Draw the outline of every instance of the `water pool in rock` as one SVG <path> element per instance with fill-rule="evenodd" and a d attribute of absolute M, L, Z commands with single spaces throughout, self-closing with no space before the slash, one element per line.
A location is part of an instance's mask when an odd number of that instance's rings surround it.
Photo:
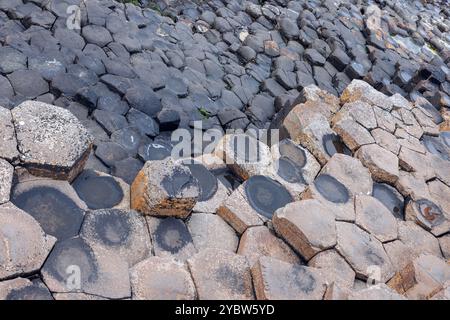
<path fill-rule="evenodd" d="M 217 192 L 218 186 L 217 178 L 203 165 L 198 163 L 194 163 L 192 164 L 185 164 L 190 170 L 192 175 L 198 182 L 200 189 L 200 195 L 198 201 L 204 201 L 208 200 L 213 197 L 216 192 Z"/>
<path fill-rule="evenodd" d="M 379 200 L 394 216 L 400 219 L 404 219 L 404 206 L 405 208 L 404 202 L 399 193 L 392 187 L 386 184 L 380 183 L 373 183 L 373 189 L 372 196 Z"/>
<path fill-rule="evenodd" d="M 335 178 L 327 174 L 320 174 L 314 182 L 314 185 L 320 194 L 327 200 L 334 203 L 347 203 L 349 199 L 349 193 L 346 187 Z"/>
<path fill-rule="evenodd" d="M 330 157 L 334 155 L 335 153 L 339 153 L 351 156 L 352 154 L 350 150 L 343 142 L 340 138 L 339 136 L 332 134 L 328 134 L 323 136 L 323 141 L 322 141 L 324 148 L 326 152 Z"/>
<path fill-rule="evenodd" d="M 193 243 L 191 235 L 187 227 L 181 220 L 169 217 L 161 220 L 154 233 L 154 238 L 156 242 L 160 248 L 173 254 L 175 254 L 184 248 L 188 243 Z"/>

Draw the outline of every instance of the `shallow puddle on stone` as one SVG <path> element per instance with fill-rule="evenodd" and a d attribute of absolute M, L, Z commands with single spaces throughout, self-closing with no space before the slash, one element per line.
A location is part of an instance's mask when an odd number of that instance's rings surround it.
<path fill-rule="evenodd" d="M 216 192 L 217 192 L 218 186 L 217 178 L 202 164 L 195 163 L 193 164 L 185 164 L 190 170 L 192 175 L 198 182 L 200 189 L 200 195 L 198 201 L 204 201 L 208 200 L 213 197 Z"/>
<path fill-rule="evenodd" d="M 166 218 L 161 220 L 155 231 L 154 236 L 155 241 L 160 248 L 173 254 L 177 253 L 185 247 L 188 243 L 192 243 L 192 238 L 190 233 L 188 229 L 184 223 L 180 220 L 173 218 Z"/>
<path fill-rule="evenodd" d="M 427 135 L 423 135 L 422 140 L 422 142 L 430 153 L 437 155 L 444 160 L 450 160 L 450 156 L 449 153 L 450 149 L 445 144 L 439 137 L 435 137 Z"/>
<path fill-rule="evenodd" d="M 95 214 L 94 219 L 94 229 L 96 233 L 95 237 L 104 244 L 108 246 L 118 246 L 126 244 L 127 240 L 132 232 L 132 228 L 129 217 L 128 218 L 127 213 L 120 210 L 109 210 L 103 214 Z"/>
<path fill-rule="evenodd" d="M 326 152 L 330 157 L 334 155 L 335 153 L 339 153 L 351 156 L 351 152 L 349 148 L 345 145 L 339 137 L 339 136 L 331 134 L 328 134 L 323 136 L 323 145 Z"/>
<path fill-rule="evenodd" d="M 398 198 L 398 196 L 394 193 L 393 188 L 385 184 L 379 183 L 373 183 L 373 189 L 372 196 L 379 200 L 395 217 L 404 220 L 404 201 Z"/>
<path fill-rule="evenodd" d="M 306 165 L 307 161 L 306 155 L 304 150 L 303 150 L 292 142 L 292 141 L 285 139 L 279 143 L 279 152 L 281 157 L 285 157 L 291 160 L 294 164 L 300 168 L 302 168 Z"/>
<path fill-rule="evenodd" d="M 166 145 L 167 144 L 153 142 L 147 145 L 142 145 L 139 149 L 139 154 L 141 158 L 145 161 L 163 160 L 171 155 L 171 150 L 170 146 Z"/>
<path fill-rule="evenodd" d="M 86 170 L 74 181 L 73 186 L 78 195 L 86 204 L 89 208 L 94 210 L 98 209 L 111 208 L 117 205 L 122 201 L 124 196 L 123 191 L 118 182 L 114 178 L 106 176 L 100 176 L 90 170 Z"/>
<path fill-rule="evenodd" d="M 45 186 L 38 186 L 19 194 L 13 194 L 11 201 L 18 207 L 28 213 L 36 219 L 46 233 L 56 237 L 59 240 L 70 238 L 78 234 L 84 215 L 84 211 L 77 206 L 75 202 L 62 192 L 54 188 Z"/>
<path fill-rule="evenodd" d="M 197 185 L 197 183 L 193 177 L 188 170 L 183 170 L 179 167 L 175 167 L 171 173 L 163 178 L 161 182 L 162 186 L 170 197 L 176 197 L 181 195 L 184 190 L 192 186 Z"/>
<path fill-rule="evenodd" d="M 279 183 L 265 176 L 253 176 L 246 181 L 244 191 L 245 189 L 246 196 L 252 208 L 260 214 L 267 218 L 271 219 L 275 211 L 280 208 L 293 201 L 292 197 L 286 189 Z"/>
<path fill-rule="evenodd" d="M 417 208 L 420 214 L 419 220 L 423 223 L 430 228 L 440 225 L 445 219 L 443 215 L 442 211 L 436 204 L 429 200 L 425 199 L 421 199 L 416 202 Z"/>
<path fill-rule="evenodd" d="M 75 272 L 79 272 L 81 279 L 81 287 L 83 290 L 83 285 L 87 283 L 94 283 L 98 278 L 98 272 L 99 272 L 96 259 L 92 250 L 86 242 L 82 238 L 76 237 L 57 243 L 44 265 L 44 270 L 50 274 L 55 279 L 60 282 L 66 283 L 69 277 Z"/>
<path fill-rule="evenodd" d="M 49 291 L 45 288 L 43 284 L 39 286 L 36 282 L 27 286 L 20 288 L 11 290 L 11 292 L 7 295 L 6 300 L 53 300 L 51 295 Z"/>
<path fill-rule="evenodd" d="M 327 200 L 334 203 L 344 203 L 348 202 L 349 198 L 349 193 L 346 187 L 341 183 L 333 177 L 327 174 L 323 174 L 318 176 L 314 182 L 314 185 L 320 194 Z"/>
<path fill-rule="evenodd" d="M 277 174 L 285 180 L 290 183 L 298 183 L 305 184 L 305 181 L 302 174 L 302 170 L 289 158 L 285 157 L 281 157 L 277 162 Z"/>

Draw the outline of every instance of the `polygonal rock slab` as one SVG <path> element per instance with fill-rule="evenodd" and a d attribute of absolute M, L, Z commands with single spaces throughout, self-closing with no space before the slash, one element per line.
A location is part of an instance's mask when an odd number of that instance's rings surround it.
<path fill-rule="evenodd" d="M 356 215 L 355 222 L 357 225 L 377 238 L 380 242 L 385 242 L 393 240 L 397 238 L 397 221 L 393 215 L 389 211 L 380 201 L 373 197 L 364 195 L 357 195 L 355 198 L 355 211 Z"/>
<path fill-rule="evenodd" d="M 81 171 L 87 160 L 92 146 L 93 138 L 75 116 L 67 110 L 37 101 L 26 101 L 13 109 L 12 114 L 14 126 L 16 131 L 18 147 L 20 154 L 20 158 L 26 168 L 34 175 L 66 180 L 72 181 Z"/>
<path fill-rule="evenodd" d="M 362 164 L 368 168 L 371 173 L 374 180 L 381 182 L 386 182 L 394 185 L 398 178 L 399 174 L 399 162 L 397 156 L 381 147 L 375 144 L 362 146 L 356 153 L 355 156 L 361 160 Z"/>
<path fill-rule="evenodd" d="M 121 179 L 104 173 L 92 170 L 84 170 L 74 181 L 72 184 L 80 199 L 84 201 L 89 209 L 93 210 L 113 208 L 120 209 L 126 209 L 130 207 L 130 186 Z"/>
<path fill-rule="evenodd" d="M 51 294 L 45 285 L 39 279 L 31 281 L 27 279 L 23 278 L 17 278 L 8 281 L 0 282 L 0 299 L 3 300 L 54 300 Z"/>
<path fill-rule="evenodd" d="M 347 118 L 348 119 L 343 119 L 334 124 L 333 129 L 341 138 L 346 145 L 353 151 L 355 151 L 362 146 L 370 144 L 375 142 L 375 141 L 368 130 L 354 120 Z"/>
<path fill-rule="evenodd" d="M 0 153 L 0 157 L 5 159 L 11 161 L 19 157 L 19 153 L 17 149 L 17 142 L 16 138 L 15 131 L 12 121 L 12 116 L 11 111 L 5 108 L 0 107 L 0 146 L 1 144 Z"/>
<path fill-rule="evenodd" d="M 78 235 L 84 216 L 84 212 L 87 208 L 85 204 L 80 200 L 75 192 L 67 181 L 50 180 L 43 178 L 35 178 L 30 176 L 15 186 L 11 196 L 11 202 L 32 216 L 41 226 L 46 233 L 56 237 L 59 241 Z"/>
<path fill-rule="evenodd" d="M 373 106 L 377 106 L 385 110 L 391 111 L 393 105 L 393 101 L 389 99 L 389 97 L 378 91 L 371 86 L 365 81 L 355 79 L 349 84 L 343 92 L 340 98 L 341 103 L 348 103 L 352 102 L 359 101 L 365 102 Z"/>
<path fill-rule="evenodd" d="M 432 158 L 429 153 L 424 154 L 409 149 L 402 146 L 399 153 L 398 157 L 399 161 L 399 166 L 404 170 L 409 172 L 413 172 L 427 180 L 433 179 L 436 175 L 434 168 L 430 165 L 432 162 Z"/>
<path fill-rule="evenodd" d="M 208 248 L 213 248 L 231 251 L 232 252 L 236 252 L 239 243 L 239 239 L 234 229 L 219 216 L 214 214 L 202 213 L 193 213 L 187 222 L 187 225 L 192 237 L 195 247 L 200 250 Z"/>
<path fill-rule="evenodd" d="M 185 265 L 170 258 L 151 257 L 134 266 L 130 271 L 130 276 L 132 288 L 132 298 L 138 300 L 193 300 L 196 296 L 196 292 L 194 284 L 190 274 Z"/>
<path fill-rule="evenodd" d="M 349 118 L 355 121 L 367 129 L 373 129 L 377 127 L 377 124 L 374 112 L 372 106 L 364 102 L 360 101 L 356 101 L 351 103 L 346 103 L 334 116 L 331 122 L 333 125 L 343 119 L 347 119 Z"/>
<path fill-rule="evenodd" d="M 56 241 L 54 237 L 45 234 L 37 222 L 29 215 L 9 203 L 0 206 L 0 279 L 7 278 L 17 275 L 30 273 L 39 270 Z"/>
<path fill-rule="evenodd" d="M 196 254 L 196 255 L 187 261 L 196 287 L 199 299 L 204 300 L 250 300 L 254 299 L 251 273 L 247 260 L 244 256 L 238 255 L 227 251 L 215 249 L 205 249 Z"/>
<path fill-rule="evenodd" d="M 428 187 L 423 177 L 414 172 L 406 172 L 400 169 L 399 174 L 399 178 L 396 183 L 395 188 L 405 197 L 409 197 L 415 200 L 426 198 L 431 198 Z"/>
<path fill-rule="evenodd" d="M 228 197 L 229 195 L 229 191 L 225 185 L 215 177 L 214 178 L 217 184 L 216 191 L 212 194 L 210 198 L 204 198 L 203 202 L 200 198 L 193 208 L 193 212 L 216 213 L 217 210 Z M 201 187 L 203 190 L 206 186 L 205 184 L 205 187 Z"/>
<path fill-rule="evenodd" d="M 352 292 L 348 297 L 348 300 L 406 300 L 406 298 L 396 292 L 386 285 L 387 284 L 382 283 L 382 284 L 373 285 L 368 288 Z"/>
<path fill-rule="evenodd" d="M 13 177 L 14 169 L 15 168 L 6 161 L 2 159 L 0 159 L 0 204 L 2 204 L 8 202 L 10 198 L 10 195 Z"/>
<path fill-rule="evenodd" d="M 151 249 L 150 236 L 148 232 L 146 223 L 143 217 L 135 211 L 131 210 L 106 209 L 91 211 L 87 213 L 82 226 L 80 234 L 89 244 L 101 247 L 108 252 L 110 251 L 120 256 L 127 261 L 130 266 L 134 265 L 138 262 L 146 258 L 150 255 Z"/>
<path fill-rule="evenodd" d="M 277 210 L 273 219 L 273 224 L 277 233 L 281 235 L 289 244 L 307 260 L 311 259 L 313 256 L 319 252 L 332 247 L 336 244 L 336 227 L 334 215 L 330 212 L 330 208 L 316 200 L 303 200 L 286 205 L 284 208 Z"/>
<path fill-rule="evenodd" d="M 327 250 L 317 254 L 308 262 L 308 266 L 320 269 L 325 274 L 329 283 L 336 283 L 339 287 L 352 289 L 353 288 L 355 277 L 355 273 L 348 263 L 347 263 L 343 257 L 338 254 L 335 250 Z"/>
<path fill-rule="evenodd" d="M 187 217 L 190 213 L 200 195 L 200 191 L 198 183 L 187 166 L 175 162 L 170 158 L 159 161 L 148 161 L 144 166 L 135 179 L 131 187 L 131 208 L 147 215 L 158 216 L 171 216 L 183 218 Z"/>
<path fill-rule="evenodd" d="M 128 269 L 128 263 L 119 256 L 110 251 L 105 251 L 99 247 L 92 247 L 83 239 L 79 237 L 75 237 L 57 243 L 45 263 L 41 271 L 45 283 L 52 292 L 73 292 L 90 294 L 108 298 L 117 299 L 126 298 L 131 296 L 131 290 Z"/>
<path fill-rule="evenodd" d="M 398 155 L 400 149 L 400 145 L 397 138 L 392 134 L 380 128 L 377 128 L 373 130 L 372 129 L 371 134 L 375 140 L 376 144 L 389 151 L 396 155 Z"/>
<path fill-rule="evenodd" d="M 430 233 L 412 221 L 398 221 L 398 236 L 401 241 L 410 249 L 414 256 L 418 256 L 423 253 L 428 253 L 440 257 L 441 253 L 438 240 Z"/>
<path fill-rule="evenodd" d="M 416 201 L 411 200 L 407 203 L 405 211 L 405 219 L 408 220 L 414 221 L 421 226 L 426 230 L 430 231 L 433 235 L 438 236 L 444 234 L 450 230 L 450 221 L 447 216 L 439 205 L 432 201 L 427 199 L 420 199 Z"/>
<path fill-rule="evenodd" d="M 327 286 L 325 278 L 321 271 L 318 269 L 292 264 L 269 257 L 261 257 L 256 265 L 252 269 L 252 274 L 254 281 L 256 295 L 259 300 L 321 300 L 325 293 Z"/>
<path fill-rule="evenodd" d="M 268 168 L 270 167 L 271 161 L 270 149 L 266 144 L 247 134 L 227 134 L 219 141 L 214 151 L 214 155 L 222 159 L 233 172 L 242 179 L 246 180 L 252 176 L 257 175 L 263 175 L 268 174 Z"/>
<path fill-rule="evenodd" d="M 172 257 L 181 260 L 186 260 L 197 252 L 191 235 L 188 228 L 182 220 L 171 217 L 162 219 L 151 217 L 146 217 L 152 241 L 154 252 L 156 256 L 167 257 Z"/>
<path fill-rule="evenodd" d="M 445 261 L 430 254 L 422 254 L 400 271 L 389 281 L 388 285 L 395 290 L 411 299 L 429 299 L 440 291 L 441 291 L 446 282 L 450 279 L 450 268 Z"/>
<path fill-rule="evenodd" d="M 371 275 L 375 268 L 379 268 L 380 281 L 385 282 L 391 278 L 394 274 L 394 269 L 380 241 L 354 224 L 343 222 L 336 222 L 337 234 L 337 243 L 336 250 L 342 255 L 355 271 L 358 278 L 365 279 Z"/>
<path fill-rule="evenodd" d="M 442 252 L 445 259 L 450 260 L 450 233 L 439 238 L 439 242 L 441 249 Z"/>
<path fill-rule="evenodd" d="M 402 195 L 393 187 L 387 184 L 378 183 L 374 183 L 373 188 L 372 196 L 379 200 L 391 213 L 395 217 L 398 219 L 403 220 L 404 214 L 404 199 Z"/>
<path fill-rule="evenodd" d="M 296 264 L 300 264 L 300 259 L 286 243 L 277 237 L 265 226 L 249 227 L 242 236 L 237 253 L 246 256 L 252 268 L 261 256 L 269 256 L 289 263 Z"/>

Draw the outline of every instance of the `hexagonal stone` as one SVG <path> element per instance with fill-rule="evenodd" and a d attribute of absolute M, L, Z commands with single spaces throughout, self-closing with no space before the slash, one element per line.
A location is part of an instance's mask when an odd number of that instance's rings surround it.
<path fill-rule="evenodd" d="M 152 241 L 154 252 L 156 256 L 165 257 L 171 257 L 180 260 L 185 260 L 191 257 L 197 252 L 190 232 L 183 220 L 178 219 L 171 217 L 165 218 L 163 219 L 151 217 L 146 217 Z"/>
<path fill-rule="evenodd" d="M 49 180 L 30 176 L 25 178 L 14 187 L 11 198 L 11 202 L 32 216 L 40 225 L 46 233 L 55 237 L 59 240 L 66 239 L 77 235 L 79 231 L 84 218 L 84 212 L 87 208 L 85 204 L 79 199 L 76 193 L 70 185 L 65 181 Z"/>
<path fill-rule="evenodd" d="M 119 208 L 125 209 L 130 207 L 130 187 L 122 179 L 114 177 L 104 173 L 92 170 L 84 170 L 74 181 L 72 184 L 80 199 L 84 201 L 89 209 L 96 210 L 98 209 Z"/>
<path fill-rule="evenodd" d="M 358 278 L 365 279 L 370 276 L 373 268 L 379 268 L 380 281 L 385 282 L 391 278 L 394 274 L 394 269 L 381 243 L 373 236 L 353 224 L 344 222 L 336 222 L 337 236 L 337 243 L 336 250 L 342 255 L 355 271 Z"/>
<path fill-rule="evenodd" d="M 258 261 L 261 256 L 268 256 L 283 261 L 294 264 L 300 264 L 300 259 L 290 247 L 286 243 L 276 236 L 265 226 L 250 227 L 245 231 L 240 240 L 239 247 L 237 253 L 246 256 L 251 267 L 253 267 Z"/>
<path fill-rule="evenodd" d="M 102 248 L 107 252 L 113 252 L 127 261 L 130 266 L 132 266 L 146 258 L 150 255 L 151 251 L 150 237 L 145 219 L 136 212 L 131 210 L 107 209 L 90 211 L 86 215 L 80 233 L 80 234 L 88 243 Z"/>
<path fill-rule="evenodd" d="M 396 155 L 375 144 L 361 146 L 354 156 L 361 160 L 362 164 L 368 168 L 371 173 L 374 180 L 382 182 L 386 182 L 394 185 L 398 178 L 399 174 L 399 161 Z"/>
<path fill-rule="evenodd" d="M 111 35 L 107 29 L 101 26 L 93 25 L 86 25 L 82 30 L 82 35 L 86 41 L 86 42 L 94 44 L 100 46 L 98 47 L 102 47 L 113 41 Z"/>
<path fill-rule="evenodd" d="M 397 222 L 394 216 L 389 211 L 380 201 L 373 197 L 364 195 L 357 195 L 355 198 L 355 211 L 356 215 L 355 222 L 357 225 L 377 238 L 380 242 L 386 242 L 397 238 Z"/>
<path fill-rule="evenodd" d="M 349 84 L 343 92 L 340 98 L 342 103 L 347 103 L 357 101 L 362 101 L 374 106 L 377 106 L 385 110 L 390 111 L 393 106 L 393 102 L 387 96 L 380 92 L 374 89 L 374 88 L 364 81 L 355 79 Z"/>
<path fill-rule="evenodd" d="M 398 155 L 400 149 L 400 145 L 396 137 L 392 134 L 380 128 L 377 128 L 373 130 L 372 129 L 371 134 L 375 140 L 376 143 L 383 148 L 391 152 L 396 155 Z"/>
<path fill-rule="evenodd" d="M 399 174 L 399 178 L 395 184 L 395 188 L 405 197 L 411 197 L 414 201 L 422 198 L 431 198 L 429 191 L 428 186 L 422 176 L 417 173 L 413 172 L 406 172 L 400 169 Z"/>
<path fill-rule="evenodd" d="M 27 279 L 23 278 L 17 278 L 8 281 L 0 282 L 0 299 L 3 300 L 54 300 L 51 294 L 45 286 L 40 279 L 35 280 L 31 281 Z"/>
<path fill-rule="evenodd" d="M 284 187 L 273 179 L 263 176 L 256 175 L 250 178 L 235 190 L 223 203 L 218 209 L 217 214 L 223 218 L 227 222 L 241 235 L 248 227 L 262 225 L 264 221 L 270 220 L 277 209 L 284 206 L 288 203 L 293 201 L 292 197 Z"/>
<path fill-rule="evenodd" d="M 132 298 L 136 300 L 192 300 L 196 298 L 196 292 L 194 284 L 190 274 L 185 265 L 170 258 L 151 257 L 139 263 L 130 270 L 130 274 L 132 289 Z"/>
<path fill-rule="evenodd" d="M 309 260 L 319 252 L 332 247 L 336 244 L 336 228 L 334 215 L 330 212 L 330 208 L 316 200 L 304 200 L 289 204 L 282 208 L 276 211 L 273 220 L 273 224 L 277 233 L 281 235 L 295 250 L 301 254 L 304 259 Z M 316 230 L 321 230 L 320 235 Z"/>
<path fill-rule="evenodd" d="M 18 147 L 20 154 L 20 158 L 26 168 L 35 175 L 67 180 L 71 181 L 80 173 L 88 158 L 91 148 L 93 140 L 91 136 L 75 116 L 68 111 L 58 107 L 35 101 L 26 101 L 21 104 L 12 110 L 12 115 L 17 137 Z"/>
<path fill-rule="evenodd" d="M 227 165 L 236 175 L 245 180 L 254 175 L 263 175 L 268 173 L 267 169 L 271 163 L 270 149 L 267 145 L 251 136 L 246 134 L 230 134 L 224 136 L 217 145 L 214 152 L 215 155 L 224 160 Z"/>
<path fill-rule="evenodd" d="M 418 256 L 423 253 L 428 253 L 440 257 L 441 253 L 438 240 L 430 233 L 426 231 L 414 222 L 412 221 L 398 221 L 398 235 L 400 240 L 410 249 L 414 256 Z"/>
<path fill-rule="evenodd" d="M 26 69 L 27 59 L 26 55 L 23 54 L 17 50 L 11 47 L 6 46 L 0 48 L 0 72 L 5 74 L 10 73 L 16 70 L 22 69 Z"/>
<path fill-rule="evenodd" d="M 5 159 L 11 161 L 19 157 L 19 153 L 17 147 L 17 142 L 16 138 L 15 131 L 12 121 L 12 116 L 11 111 L 7 109 L 0 106 L 0 140 L 1 146 L 0 153 L 0 157 Z"/>
<path fill-rule="evenodd" d="M 351 103 L 346 103 L 333 117 L 331 123 L 333 124 L 338 122 L 343 119 L 351 119 L 355 121 L 367 129 L 375 129 L 377 126 L 375 115 L 372 107 L 368 104 L 364 102 L 360 101 L 356 101 Z"/>
<path fill-rule="evenodd" d="M 416 201 L 411 200 L 407 203 L 405 211 L 405 219 L 410 220 L 415 222 L 421 226 L 426 230 L 430 231 L 433 235 L 438 236 L 444 234 L 450 230 L 450 221 L 447 216 L 439 205 L 432 201 L 427 199 L 420 199 Z"/>
<path fill-rule="evenodd" d="M 187 225 L 193 240 L 195 247 L 199 250 L 210 248 L 214 248 L 236 252 L 239 242 L 239 238 L 232 227 L 228 224 L 218 215 L 206 213 L 193 213 L 187 222 Z"/>
<path fill-rule="evenodd" d="M 0 279 L 9 278 L 17 275 L 26 274 L 39 270 L 44 262 L 56 241 L 55 238 L 46 234 L 34 219 L 23 211 L 9 203 L 0 206 L 0 262 Z"/>
<path fill-rule="evenodd" d="M 216 299 L 223 300 L 250 300 L 254 299 L 252 280 L 250 269 L 246 258 L 242 256 L 227 251 L 216 249 L 205 249 L 196 254 L 196 255 L 187 261 L 196 287 L 199 299 L 204 300 L 212 300 Z"/>
<path fill-rule="evenodd" d="M 435 256 L 428 254 L 422 254 L 395 275 L 388 283 L 391 288 L 411 299 L 428 299 L 440 291 L 444 285 L 450 278 L 450 269 L 447 263 L 443 260 Z"/>
<path fill-rule="evenodd" d="M 292 264 L 269 257 L 261 257 L 256 265 L 252 269 L 252 274 L 254 281 L 256 295 L 259 300 L 321 300 L 325 293 L 327 286 L 325 278 L 320 270 L 299 265 Z"/>
<path fill-rule="evenodd" d="M 8 78 L 16 94 L 24 97 L 28 99 L 33 99 L 49 91 L 49 87 L 48 83 L 44 80 L 38 72 L 33 70 L 18 70 L 8 75 Z"/>
<path fill-rule="evenodd" d="M 429 153 L 425 154 L 420 153 L 409 149 L 402 146 L 398 155 L 399 163 L 400 167 L 404 170 L 410 172 L 414 172 L 418 175 L 422 176 L 425 180 L 429 180 L 435 177 L 436 174 L 432 165 L 430 166 L 433 160 Z"/>
<path fill-rule="evenodd" d="M 99 247 L 91 246 L 83 239 L 79 237 L 58 241 L 45 263 L 41 271 L 44 282 L 51 291 L 63 293 L 78 292 L 100 296 L 106 298 L 118 299 L 131 297 L 131 290 L 127 262 L 113 252 L 104 250 Z"/>
<path fill-rule="evenodd" d="M 356 151 L 359 148 L 364 145 L 370 144 L 375 142 L 375 141 L 367 129 L 355 121 L 350 119 L 342 119 L 334 124 L 333 129 L 341 137 L 344 142 L 352 151 Z"/>
<path fill-rule="evenodd" d="M 401 270 L 406 267 L 408 263 L 412 261 L 414 257 L 413 253 L 409 247 L 399 240 L 395 240 L 395 241 L 384 243 L 383 246 L 386 252 L 389 257 L 396 272 Z"/>
<path fill-rule="evenodd" d="M 214 177 L 214 179 L 217 179 L 217 189 L 214 193 L 211 198 L 202 201 L 198 201 L 193 208 L 193 212 L 216 213 L 218 209 L 227 198 L 229 197 L 230 193 L 226 186 L 225 186 L 223 182 Z M 202 185 L 205 186 L 200 188 L 203 190 L 208 190 L 208 192 L 214 191 L 213 190 L 205 188 L 208 185 Z"/>
<path fill-rule="evenodd" d="M 404 199 L 402 195 L 393 187 L 387 184 L 378 183 L 374 183 L 373 188 L 372 196 L 379 200 L 390 212 L 392 215 L 398 219 L 403 220 L 404 214 Z"/>
<path fill-rule="evenodd" d="M 136 210 L 144 214 L 156 216 L 172 216 L 184 218 L 188 216 L 200 195 L 200 191 L 198 182 L 187 167 L 179 163 L 175 162 L 170 158 L 159 161 L 148 161 L 144 166 L 135 179 L 131 187 L 131 207 Z"/>
<path fill-rule="evenodd" d="M 450 233 L 439 238 L 439 242 L 441 250 L 445 259 L 450 260 Z"/>
<path fill-rule="evenodd" d="M 406 300 L 406 298 L 393 290 L 385 284 L 377 284 L 365 289 L 352 292 L 348 297 L 348 300 Z"/>
<path fill-rule="evenodd" d="M 10 199 L 10 195 L 12 184 L 13 179 L 14 167 L 7 162 L 7 161 L 0 159 L 0 204 L 7 203 Z"/>
<path fill-rule="evenodd" d="M 308 262 L 308 266 L 320 269 L 326 276 L 329 283 L 336 283 L 339 287 L 344 288 L 353 288 L 355 277 L 355 273 L 343 257 L 338 254 L 335 250 L 327 250 L 317 254 Z"/>

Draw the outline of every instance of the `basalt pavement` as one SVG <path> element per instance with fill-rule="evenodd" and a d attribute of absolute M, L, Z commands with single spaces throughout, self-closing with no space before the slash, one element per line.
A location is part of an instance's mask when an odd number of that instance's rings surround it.
<path fill-rule="evenodd" d="M 0 299 L 450 299 L 450 277 L 450 10 L 447 2 L 355 1 L 212 1 L 156 3 L 144 8 L 112 1 L 44 1 L 0 0 L 0 167 Z M 243 129 L 249 133 L 225 133 L 214 149 L 188 163 L 172 158 L 171 132 L 180 127 L 192 133 L 213 128 L 223 133 L 228 129 Z M 265 139 L 250 129 L 279 129 L 279 140 Z M 239 149 L 239 141 L 246 141 L 247 151 Z"/>

